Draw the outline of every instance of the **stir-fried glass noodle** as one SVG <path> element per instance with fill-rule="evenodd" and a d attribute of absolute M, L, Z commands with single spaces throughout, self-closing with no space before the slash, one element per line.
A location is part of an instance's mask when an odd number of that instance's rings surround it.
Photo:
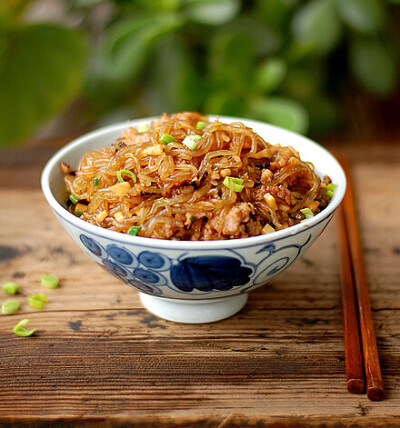
<path fill-rule="evenodd" d="M 294 225 L 323 210 L 329 202 L 332 194 L 330 180 L 327 176 L 322 180 L 315 174 L 313 164 L 301 160 L 294 148 L 270 144 L 243 124 L 238 122 L 227 124 L 196 113 L 186 112 L 169 116 L 165 114 L 159 119 L 139 129 L 131 128 L 123 131 L 120 138 L 110 146 L 85 153 L 76 172 L 65 164 L 61 164 L 67 189 L 70 194 L 69 209 L 85 221 L 114 231 L 159 239 L 188 240 L 217 240 L 248 237 L 269 233 Z"/>

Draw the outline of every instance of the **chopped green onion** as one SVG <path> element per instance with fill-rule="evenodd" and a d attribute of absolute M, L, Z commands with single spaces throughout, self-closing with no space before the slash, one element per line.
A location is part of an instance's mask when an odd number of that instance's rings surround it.
<path fill-rule="evenodd" d="M 234 177 L 226 176 L 223 182 L 223 183 L 227 188 L 232 190 L 236 192 L 240 192 L 243 190 L 244 186 L 242 185 L 243 181 L 244 180 L 236 177 Z"/>
<path fill-rule="evenodd" d="M 75 204 L 79 202 L 81 200 L 79 199 L 75 196 L 76 195 L 70 194 L 69 198 L 71 202 Z"/>
<path fill-rule="evenodd" d="M 139 232 L 141 228 L 140 226 L 131 226 L 127 232 L 127 234 L 131 235 L 135 235 L 136 236 Z"/>
<path fill-rule="evenodd" d="M 196 217 L 192 215 L 190 218 L 190 219 L 192 222 L 196 221 Z"/>
<path fill-rule="evenodd" d="M 77 211 L 76 210 L 75 215 L 79 217 L 82 216 L 83 213 L 79 211 Z"/>
<path fill-rule="evenodd" d="M 301 221 L 304 221 L 308 219 L 312 218 L 314 215 L 313 211 L 309 208 L 304 208 L 300 210 L 305 217 L 305 219 Z"/>
<path fill-rule="evenodd" d="M 20 304 L 18 300 L 12 299 L 13 300 L 8 300 L 4 302 L 3 302 L 1 310 L 3 314 L 11 314 L 17 312 L 20 308 Z"/>
<path fill-rule="evenodd" d="M 16 294 L 19 288 L 19 285 L 16 283 L 12 281 L 8 281 L 2 285 L 2 289 L 8 294 Z"/>
<path fill-rule="evenodd" d="M 169 134 L 162 134 L 159 140 L 162 143 L 167 144 L 172 142 L 176 142 L 176 139 L 172 136 Z"/>
<path fill-rule="evenodd" d="M 122 174 L 127 175 L 132 179 L 135 184 L 136 182 L 136 178 L 135 174 L 131 171 L 130 170 L 122 169 L 116 173 L 119 182 L 124 182 L 123 177 L 122 179 Z"/>
<path fill-rule="evenodd" d="M 43 275 L 41 278 L 41 285 L 46 288 L 50 289 L 54 289 L 58 287 L 59 285 L 59 279 L 57 276 L 53 275 Z"/>
<path fill-rule="evenodd" d="M 23 326 L 27 324 L 30 320 L 28 319 L 23 319 L 15 326 L 13 330 L 15 334 L 22 337 L 26 337 L 31 335 L 37 330 L 35 329 L 31 329 L 29 330 L 22 327 Z"/>
<path fill-rule="evenodd" d="M 185 137 L 185 138 L 182 142 L 182 144 L 186 145 L 189 149 L 194 150 L 196 150 L 199 144 L 198 141 L 201 137 L 201 136 L 196 134 L 192 134 Z"/>
<path fill-rule="evenodd" d="M 29 297 L 28 300 L 30 306 L 35 309 L 43 309 L 44 305 L 44 302 L 35 299 L 31 297 Z"/>
<path fill-rule="evenodd" d="M 200 122 L 197 122 L 196 127 L 196 129 L 201 130 L 203 130 L 206 126 L 206 122 L 202 121 L 198 121 Z"/>
<path fill-rule="evenodd" d="M 330 183 L 326 185 L 326 189 L 329 191 L 333 191 L 338 187 L 337 185 L 333 183 Z"/>
<path fill-rule="evenodd" d="M 149 131 L 149 127 L 148 123 L 144 123 L 146 124 L 143 124 L 138 127 L 138 131 L 141 133 L 144 133 Z"/>
<path fill-rule="evenodd" d="M 93 179 L 93 184 L 96 186 L 100 185 L 99 184 L 99 180 L 97 177 Z"/>
<path fill-rule="evenodd" d="M 334 191 L 337 187 L 337 185 L 333 183 L 329 183 L 326 187 L 326 192 L 328 196 L 332 198 L 334 195 Z"/>
<path fill-rule="evenodd" d="M 45 294 L 41 293 L 40 294 L 36 294 L 29 296 L 28 300 L 29 304 L 32 308 L 39 309 L 43 309 L 44 305 L 44 303 L 47 303 L 48 301 L 47 297 Z"/>

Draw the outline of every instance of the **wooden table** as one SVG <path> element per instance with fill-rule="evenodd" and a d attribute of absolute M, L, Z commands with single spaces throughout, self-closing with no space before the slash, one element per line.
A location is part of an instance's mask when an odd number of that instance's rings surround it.
<path fill-rule="evenodd" d="M 142 308 L 137 293 L 111 276 L 82 254 L 63 230 L 50 210 L 39 188 L 39 175 L 45 161 L 62 142 L 55 141 L 0 152 L 0 283 L 15 279 L 20 285 L 21 310 L 16 315 L 0 315 L 0 427 L 6 427 L 155 427 L 334 426 L 400 426 L 400 196 L 400 148 L 395 145 L 327 145 L 351 159 L 364 248 L 367 272 L 386 397 L 382 402 L 371 402 L 363 395 L 351 395 L 346 390 L 346 384 L 335 219 L 331 223 L 317 242 L 303 257 L 268 285 L 252 292 L 245 308 L 230 319 L 207 325 L 181 325 L 155 318 Z M 60 289 L 46 291 L 49 301 L 42 311 L 29 308 L 26 297 L 31 293 L 43 291 L 38 280 L 43 273 L 55 273 L 62 279 Z M 33 337 L 17 337 L 11 330 L 21 318 L 28 318 L 37 331 Z M 1 303 L 7 299 L 6 293 L 0 290 Z"/>

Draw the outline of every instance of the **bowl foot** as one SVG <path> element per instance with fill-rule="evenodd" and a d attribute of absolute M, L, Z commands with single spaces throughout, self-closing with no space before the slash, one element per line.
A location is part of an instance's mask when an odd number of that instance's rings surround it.
<path fill-rule="evenodd" d="M 215 322 L 229 317 L 241 310 L 246 303 L 248 297 L 247 293 L 223 298 L 203 300 L 185 300 L 162 298 L 148 295 L 143 293 L 139 293 L 141 301 L 145 308 L 152 313 L 157 316 L 164 319 L 180 323 L 188 323 L 195 324 Z"/>

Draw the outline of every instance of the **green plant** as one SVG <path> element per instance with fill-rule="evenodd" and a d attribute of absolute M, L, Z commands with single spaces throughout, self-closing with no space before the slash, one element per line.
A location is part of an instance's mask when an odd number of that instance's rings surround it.
<path fill-rule="evenodd" d="M 392 94 L 398 86 L 400 37 L 396 22 L 399 13 L 398 0 L 254 0 L 250 2 L 235 0 L 67 0 L 68 15 L 78 17 L 80 23 L 75 29 L 49 23 L 29 24 L 22 20 L 24 7 L 36 0 L 6 0 L 0 7 L 0 98 L 0 140 L 2 144 L 12 144 L 30 136 L 38 126 L 50 117 L 65 110 L 73 100 L 80 98 L 81 121 L 89 123 L 119 112 L 121 117 L 156 115 L 165 111 L 196 110 L 208 113 L 250 117 L 274 123 L 302 133 L 321 133 L 332 129 L 339 123 L 341 108 L 341 94 L 345 88 L 356 83 L 361 89 L 381 97 Z M 105 20 L 100 23 L 95 19 L 97 10 L 109 6 Z"/>

